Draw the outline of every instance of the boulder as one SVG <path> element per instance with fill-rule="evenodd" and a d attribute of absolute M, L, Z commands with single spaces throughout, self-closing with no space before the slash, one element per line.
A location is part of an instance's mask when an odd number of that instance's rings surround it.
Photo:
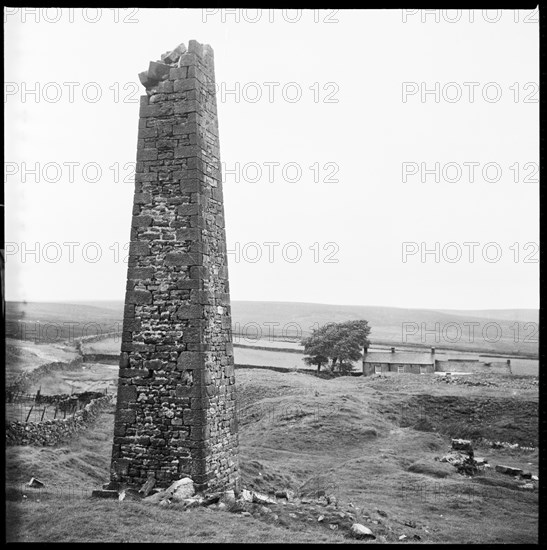
<path fill-rule="evenodd" d="M 366 538 L 370 538 L 374 539 L 376 538 L 370 529 L 359 523 L 354 523 L 351 527 L 351 534 L 356 538 L 361 539 Z"/>
<path fill-rule="evenodd" d="M 185 499 L 195 496 L 195 490 L 193 482 L 191 478 L 186 477 L 176 481 L 165 491 L 170 495 L 169 498 L 176 502 L 181 502 Z"/>

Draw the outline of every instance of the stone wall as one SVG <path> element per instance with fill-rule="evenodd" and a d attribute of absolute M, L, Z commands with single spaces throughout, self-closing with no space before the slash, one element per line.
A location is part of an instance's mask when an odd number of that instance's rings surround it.
<path fill-rule="evenodd" d="M 454 372 L 477 373 L 511 374 L 512 372 L 510 362 L 505 361 L 491 362 L 486 362 L 474 360 L 436 360 L 435 365 L 435 370 L 438 372 Z"/>
<path fill-rule="evenodd" d="M 39 381 L 42 378 L 54 372 L 67 371 L 71 371 L 80 369 L 82 365 L 82 357 L 79 356 L 69 362 L 53 362 L 41 365 L 31 371 L 26 371 L 19 374 L 11 379 L 6 381 L 6 386 L 16 388 L 23 391 Z"/>
<path fill-rule="evenodd" d="M 191 40 L 187 50 L 183 43 L 139 76 L 148 94 L 141 98 L 134 200 L 122 339 L 116 416 L 112 457 L 111 484 L 141 485 L 153 473 L 158 487 L 165 487 L 181 477 L 190 476 L 199 490 L 238 488 L 236 401 L 228 276 L 215 88 L 213 50 Z"/>
<path fill-rule="evenodd" d="M 419 365 L 421 364 L 397 363 L 380 363 L 382 362 L 372 363 L 367 362 L 363 364 L 363 375 L 368 376 L 376 373 L 376 366 L 380 366 L 382 374 L 394 373 L 399 374 L 399 367 L 404 368 L 404 373 L 421 374 L 430 374 L 434 372 L 435 368 L 433 364 Z"/>
<path fill-rule="evenodd" d="M 87 428 L 90 423 L 94 421 L 98 414 L 103 409 L 110 403 L 112 396 L 105 396 L 93 400 L 82 409 L 66 419 L 58 419 L 40 422 L 23 422 L 15 421 L 6 425 L 6 445 L 22 445 L 45 446 L 52 446 L 68 440 L 76 433 Z"/>

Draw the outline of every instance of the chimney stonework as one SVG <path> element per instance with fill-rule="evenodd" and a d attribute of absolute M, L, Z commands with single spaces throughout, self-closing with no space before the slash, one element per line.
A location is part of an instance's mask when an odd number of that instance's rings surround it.
<path fill-rule="evenodd" d="M 182 43 L 138 76 L 146 89 L 146 95 L 141 97 L 134 196 L 111 470 L 111 488 L 121 485 L 140 486 L 154 475 L 157 487 L 166 487 L 182 477 L 191 477 L 198 491 L 239 489 L 238 445 L 235 382 L 221 168 L 220 162 L 213 51 L 211 47 L 191 40 L 187 48 Z"/>

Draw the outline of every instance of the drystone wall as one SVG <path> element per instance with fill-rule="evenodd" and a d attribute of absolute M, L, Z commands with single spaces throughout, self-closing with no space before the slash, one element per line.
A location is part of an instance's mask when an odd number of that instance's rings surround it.
<path fill-rule="evenodd" d="M 6 446 L 18 445 L 51 446 L 67 441 L 76 433 L 86 429 L 90 423 L 94 421 L 99 413 L 111 402 L 112 396 L 103 396 L 90 401 L 82 410 L 78 411 L 73 415 L 65 419 L 58 419 L 39 422 L 23 422 L 15 421 L 6 425 Z"/>
<path fill-rule="evenodd" d="M 139 75 L 147 94 L 141 98 L 134 199 L 124 316 L 110 486 L 114 488 L 121 483 L 138 487 L 153 474 L 158 487 L 166 487 L 181 477 L 191 476 L 198 490 L 238 489 L 239 481 L 235 383 L 223 200 L 219 147 L 213 52 L 210 47 L 191 40 L 187 50 L 183 43 L 156 62 L 151 62 L 148 71 Z"/>
<path fill-rule="evenodd" d="M 80 369 L 82 365 L 82 356 L 78 356 L 69 362 L 53 362 L 41 365 L 35 369 L 23 372 L 14 377 L 10 380 L 6 381 L 6 386 L 13 389 L 19 389 L 20 391 L 24 391 L 34 384 L 38 383 L 40 379 L 55 372 L 72 371 Z"/>

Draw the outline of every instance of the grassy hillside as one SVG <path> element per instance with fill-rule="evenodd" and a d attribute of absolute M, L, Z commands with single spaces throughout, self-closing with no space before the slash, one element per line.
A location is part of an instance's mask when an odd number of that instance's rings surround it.
<path fill-rule="evenodd" d="M 339 500 L 338 509 L 330 512 L 320 505 L 271 505 L 271 511 L 247 517 L 219 510 L 197 509 L 184 512 L 176 506 L 164 508 L 131 501 L 97 501 L 89 499 L 90 492 L 108 480 L 114 407 L 100 416 L 93 428 L 68 444 L 53 448 L 9 447 L 6 454 L 8 540 L 51 542 L 264 542 L 355 542 L 343 537 L 344 514 L 351 513 L 356 520 L 370 528 L 377 537 L 376 542 L 397 543 L 404 534 L 406 542 L 437 543 L 537 543 L 538 509 L 538 490 L 523 492 L 510 477 L 491 471 L 478 479 L 458 475 L 453 467 L 434 460 L 449 449 L 451 435 L 469 433 L 470 428 L 483 437 L 519 438 L 537 441 L 537 385 L 523 379 L 509 391 L 505 377 L 482 378 L 478 386 L 444 384 L 433 377 L 412 376 L 322 379 L 303 373 L 286 374 L 264 370 L 237 369 L 241 473 L 244 487 L 265 491 L 290 488 L 305 494 L 324 484 Z M 477 446 L 476 455 L 485 457 L 492 464 L 505 464 L 538 472 L 538 451 L 495 449 Z M 37 495 L 27 488 L 25 500 L 17 489 L 33 475 L 46 483 L 46 490 Z"/>

